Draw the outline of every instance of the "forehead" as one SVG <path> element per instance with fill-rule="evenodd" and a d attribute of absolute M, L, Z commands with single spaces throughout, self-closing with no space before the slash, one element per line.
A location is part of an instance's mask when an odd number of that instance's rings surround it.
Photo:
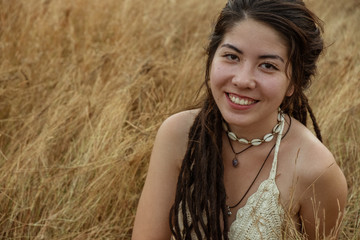
<path fill-rule="evenodd" d="M 280 55 L 287 59 L 288 53 L 288 46 L 283 36 L 278 32 L 267 24 L 251 19 L 247 19 L 241 21 L 237 23 L 225 34 L 223 39 L 222 44 L 227 43 L 232 44 L 242 49 L 242 51 L 250 50 L 254 53 L 263 54 L 269 54 L 271 53 Z"/>

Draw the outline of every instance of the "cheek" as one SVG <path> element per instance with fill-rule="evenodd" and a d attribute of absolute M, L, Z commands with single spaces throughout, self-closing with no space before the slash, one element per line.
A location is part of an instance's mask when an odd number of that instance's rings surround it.
<path fill-rule="evenodd" d="M 218 100 L 221 94 L 222 85 L 221 76 L 221 70 L 217 67 L 212 67 L 211 69 L 209 82 L 209 86 L 213 96 L 216 102 Z"/>
<path fill-rule="evenodd" d="M 265 79 L 259 83 L 259 87 L 262 89 L 263 93 L 267 95 L 269 97 L 267 98 L 280 99 L 280 98 L 283 99 L 286 95 L 287 97 L 288 89 L 288 82 L 285 78 L 279 79 L 279 77 L 274 77 L 276 78 L 269 79 Z M 261 88 L 260 86 L 261 84 Z"/>
<path fill-rule="evenodd" d="M 216 62 L 215 61 L 211 68 L 210 77 L 210 86 L 213 88 L 220 87 L 223 83 L 224 85 L 226 77 L 225 75 L 227 71 L 220 65 L 222 64 L 216 64 Z"/>
<path fill-rule="evenodd" d="M 214 91 L 215 86 L 216 88 L 217 82 L 217 78 L 218 80 L 217 74 L 218 76 L 218 72 L 217 68 L 212 65 L 210 70 L 209 81 L 209 85 L 212 91 Z"/>

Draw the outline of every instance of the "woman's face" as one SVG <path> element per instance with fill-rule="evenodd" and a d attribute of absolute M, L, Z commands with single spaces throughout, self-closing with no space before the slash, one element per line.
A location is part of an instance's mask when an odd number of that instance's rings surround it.
<path fill-rule="evenodd" d="M 270 27 L 260 22 L 251 19 L 247 19 L 238 23 L 225 35 L 216 52 L 213 59 L 210 72 L 210 87 L 215 100 L 225 121 L 230 124 L 231 129 L 236 129 L 243 130 L 253 126 L 260 131 L 262 127 L 267 129 L 275 124 L 278 109 L 284 97 L 292 95 L 292 89 L 288 90 L 290 81 L 287 77 L 286 71 L 286 63 L 288 60 L 288 48 L 285 42 L 277 32 Z"/>

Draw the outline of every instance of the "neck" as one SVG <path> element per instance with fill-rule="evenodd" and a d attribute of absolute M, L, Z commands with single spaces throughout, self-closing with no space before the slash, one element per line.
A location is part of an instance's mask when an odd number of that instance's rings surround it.
<path fill-rule="evenodd" d="M 263 138 L 265 134 L 271 133 L 274 127 L 278 122 L 277 118 L 278 114 L 278 112 L 274 112 L 274 114 L 269 115 L 266 119 L 262 119 L 259 121 L 257 121 L 245 126 L 240 126 L 232 124 L 228 124 L 229 128 L 229 132 L 230 131 L 234 132 L 237 136 L 238 137 L 245 138 L 249 140 L 257 138 L 257 139 L 261 139 Z"/>

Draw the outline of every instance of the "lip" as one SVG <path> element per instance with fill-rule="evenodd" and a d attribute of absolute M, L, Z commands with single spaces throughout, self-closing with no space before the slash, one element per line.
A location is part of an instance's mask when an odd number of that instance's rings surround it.
<path fill-rule="evenodd" d="M 243 96 L 232 93 L 226 92 L 225 95 L 228 102 L 231 108 L 238 110 L 246 110 L 251 108 L 255 106 L 255 105 L 260 101 L 246 96 Z M 232 101 L 231 102 L 230 95 L 235 96 L 239 98 L 253 102 L 253 103 L 247 105 L 243 105 L 237 104 Z"/>

